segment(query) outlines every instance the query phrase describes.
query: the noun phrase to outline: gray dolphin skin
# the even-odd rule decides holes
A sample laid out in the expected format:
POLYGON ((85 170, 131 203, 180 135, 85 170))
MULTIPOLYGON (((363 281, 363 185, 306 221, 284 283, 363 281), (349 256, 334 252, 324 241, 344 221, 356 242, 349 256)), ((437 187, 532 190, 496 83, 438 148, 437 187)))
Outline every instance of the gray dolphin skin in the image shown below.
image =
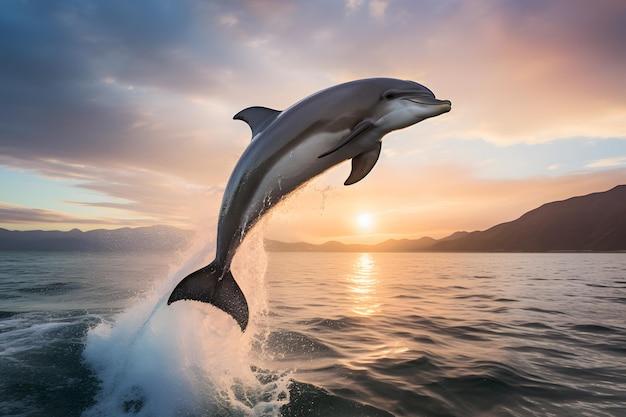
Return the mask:
POLYGON ((231 315, 244 332, 248 323, 248 306, 244 295, 235 280, 230 270, 233 257, 246 235, 265 213, 284 197, 318 175, 339 163, 351 158, 352 170, 344 184, 351 185, 361 180, 372 170, 380 154, 382 137, 392 131, 407 127, 451 110, 451 101, 436 99, 431 90, 415 82, 388 78, 374 78, 353 81, 327 88, 300 101, 283 111, 260 107, 245 108, 233 117, 245 121, 252 130, 252 140, 239 159, 226 186, 219 214, 215 261, 187 276, 175 287, 168 300, 168 305, 179 300, 194 300, 212 304, 231 315))

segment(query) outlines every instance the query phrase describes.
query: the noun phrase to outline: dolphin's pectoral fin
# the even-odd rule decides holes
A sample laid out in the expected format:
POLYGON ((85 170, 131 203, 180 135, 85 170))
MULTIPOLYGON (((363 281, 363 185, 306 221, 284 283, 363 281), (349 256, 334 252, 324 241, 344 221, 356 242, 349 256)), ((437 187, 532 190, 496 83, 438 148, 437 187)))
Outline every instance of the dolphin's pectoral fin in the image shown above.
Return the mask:
POLYGON ((274 121, 274 120, 281 112, 281 111, 259 106, 253 106, 245 109, 236 114, 232 119, 242 120, 246 122, 251 129, 253 137, 274 121))
POLYGON ((363 179, 374 167, 379 157, 383 143, 378 142, 376 146, 369 150, 358 155, 352 159, 352 169, 350 174, 344 183, 344 185, 351 185, 363 179))
POLYGON ((173 291, 168 300, 167 305, 179 300, 193 300, 211 304, 221 309, 233 317, 239 325, 242 331, 246 329, 248 321, 248 306, 244 295, 235 280, 230 271, 222 271, 213 263, 189 275, 180 282, 173 291))
POLYGON ((336 151, 348 143, 359 135, 374 127, 374 123, 369 120, 363 120, 356 125, 350 132, 338 145, 326 152, 318 156, 318 158, 324 157, 336 151))

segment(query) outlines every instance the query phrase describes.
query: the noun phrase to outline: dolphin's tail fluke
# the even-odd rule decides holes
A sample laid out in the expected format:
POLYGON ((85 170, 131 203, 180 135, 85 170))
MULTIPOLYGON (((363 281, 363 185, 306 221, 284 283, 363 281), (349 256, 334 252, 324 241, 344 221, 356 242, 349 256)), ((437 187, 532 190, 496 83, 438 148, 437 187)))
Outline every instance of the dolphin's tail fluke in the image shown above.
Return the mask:
POLYGON ((246 329, 249 315, 247 302, 244 295, 235 280, 230 270, 223 271, 213 262, 207 266, 196 271, 184 278, 175 288, 169 298, 167 303, 168 305, 179 300, 192 300, 199 301, 211 304, 221 309, 232 316, 237 322, 243 331, 246 329))

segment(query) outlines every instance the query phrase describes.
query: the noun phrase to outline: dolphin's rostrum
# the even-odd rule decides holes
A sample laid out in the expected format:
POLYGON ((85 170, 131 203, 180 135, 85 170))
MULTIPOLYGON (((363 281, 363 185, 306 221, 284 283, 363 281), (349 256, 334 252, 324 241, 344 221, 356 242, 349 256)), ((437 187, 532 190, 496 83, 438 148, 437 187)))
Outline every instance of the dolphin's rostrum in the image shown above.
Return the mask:
POLYGON ((294 190, 333 166, 348 159, 352 159, 352 170, 344 185, 354 184, 364 178, 373 168, 379 158, 382 137, 389 132, 407 127, 428 118, 450 111, 451 101, 438 100, 429 89, 415 82, 388 78, 374 78, 348 82, 321 91, 302 100, 282 112, 264 107, 249 107, 233 117, 247 122, 252 132, 252 140, 235 166, 225 190, 219 215, 215 259, 211 264, 189 275, 178 284, 169 297, 168 304, 185 299, 210 303, 230 314, 244 331, 248 323, 248 308, 246 300, 230 270, 233 256, 248 232, 269 209, 294 190))

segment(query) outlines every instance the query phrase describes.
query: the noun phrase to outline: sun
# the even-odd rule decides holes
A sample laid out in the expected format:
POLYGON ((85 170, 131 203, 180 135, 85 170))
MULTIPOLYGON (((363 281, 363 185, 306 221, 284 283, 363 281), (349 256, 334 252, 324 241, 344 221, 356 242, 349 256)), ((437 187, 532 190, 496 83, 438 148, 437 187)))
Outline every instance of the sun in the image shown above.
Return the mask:
POLYGON ((362 213, 357 216, 356 221, 357 224, 360 229, 364 230, 371 229, 373 225, 374 221, 373 220, 373 216, 369 213, 362 213))

